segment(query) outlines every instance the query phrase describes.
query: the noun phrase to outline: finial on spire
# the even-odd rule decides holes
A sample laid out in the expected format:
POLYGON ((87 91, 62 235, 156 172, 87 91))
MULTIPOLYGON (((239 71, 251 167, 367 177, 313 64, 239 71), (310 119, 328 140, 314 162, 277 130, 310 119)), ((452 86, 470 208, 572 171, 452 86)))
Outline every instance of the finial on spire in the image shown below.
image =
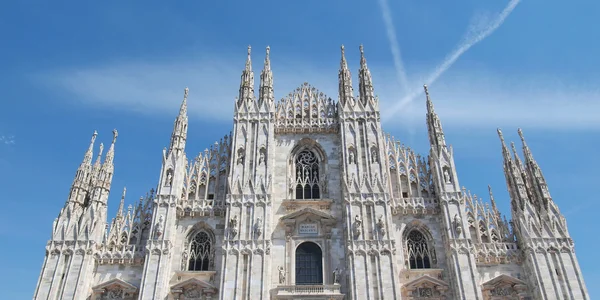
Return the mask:
POLYGON ((100 143, 99 151, 98 156, 99 158, 102 154, 104 149, 104 147, 103 143, 100 143))
POLYGON ((505 143, 504 138, 502 132, 500 128, 497 128, 497 132, 500 139, 503 145, 505 143))
POLYGON ((518 155, 516 149, 515 144, 514 142, 511 142, 511 147, 512 151, 516 158, 518 155))
POLYGON ((525 144, 525 139, 521 128, 518 128, 518 133, 523 144, 525 144))
POLYGON ((341 46, 341 52, 343 56, 345 52, 345 48, 343 44, 341 46))
POLYGON ((359 48, 361 55, 364 55, 364 48, 362 44, 360 44, 359 48))
POLYGON ((425 94, 427 95, 425 96, 429 96, 428 88, 427 84, 424 84, 423 86, 425 94))
POLYGON ((267 46, 266 49, 266 56, 269 57, 270 51, 270 46, 267 46))
POLYGON ((184 99, 187 99, 189 91, 189 88, 187 87, 185 87, 184 92, 184 99))
POLYGON ((98 134, 96 130, 94 130, 91 140, 91 143, 94 143, 96 138, 98 134))
POLYGON ((251 45, 248 45, 247 50, 247 55, 250 56, 251 54, 251 45))

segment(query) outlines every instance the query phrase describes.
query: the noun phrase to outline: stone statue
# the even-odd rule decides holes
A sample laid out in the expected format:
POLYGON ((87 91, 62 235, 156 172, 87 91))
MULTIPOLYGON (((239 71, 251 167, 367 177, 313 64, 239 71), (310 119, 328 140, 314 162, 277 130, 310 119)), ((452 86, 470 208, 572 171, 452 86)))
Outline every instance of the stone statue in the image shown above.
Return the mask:
POLYGON ((340 272, 338 268, 336 268, 333 272, 333 280, 334 284, 339 284, 340 282, 340 272))
POLYGON ((170 170, 168 171, 167 172, 167 177, 166 184, 164 185, 168 186, 171 186, 172 182, 172 175, 170 170))
POLYGON ((380 215, 378 219, 377 225, 383 237, 386 233, 385 226, 383 219, 383 215, 380 215))
POLYGON ((376 149, 373 149, 372 152, 372 163, 377 163, 378 161, 377 153, 376 149))
POLYGON ((164 215, 161 214, 156 224, 155 234, 155 238, 157 238, 161 236, 163 232, 163 229, 164 215))
POLYGON ((256 237, 257 238, 261 236, 262 234, 262 219, 259 217, 258 217, 255 224, 254 230, 256 237))
POLYGON ((443 174, 444 176, 445 183, 451 183, 450 175, 447 169, 445 169, 443 174))
POLYGON ((237 214, 235 217, 230 220, 229 225, 229 229, 232 236, 233 237, 235 237, 236 236, 238 232, 237 227, 237 214))
POLYGON ((286 279, 285 277, 284 268, 281 266, 278 267, 279 275, 279 284, 285 284, 285 279, 286 279))
POLYGON ((356 215, 355 218, 355 223, 358 227, 359 226, 362 224, 362 221, 359 215, 356 215))
POLYGON ((260 165, 264 164, 265 156, 264 152, 262 151, 260 152, 259 161, 259 165, 260 165))
POLYGON ((362 221, 359 216, 360 215, 356 215, 355 217, 354 228, 354 232, 355 238, 358 238, 362 232, 361 229, 362 221))
POLYGON ((242 165, 244 162, 244 157, 245 155, 243 151, 241 151, 243 149, 239 149, 241 150, 239 151, 238 152, 238 156, 237 163, 238 165, 242 165))
POLYGON ((354 151, 351 149, 349 152, 349 164, 354 164, 355 162, 354 151))
POLYGON ((460 236, 462 232, 462 219, 457 215, 459 214, 455 214, 454 219, 454 224, 457 235, 460 236))

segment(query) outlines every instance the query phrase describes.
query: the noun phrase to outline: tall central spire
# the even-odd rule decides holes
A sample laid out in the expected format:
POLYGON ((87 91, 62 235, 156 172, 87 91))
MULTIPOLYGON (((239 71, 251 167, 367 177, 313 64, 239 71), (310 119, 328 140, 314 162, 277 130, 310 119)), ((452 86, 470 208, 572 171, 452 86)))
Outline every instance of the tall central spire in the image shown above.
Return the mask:
POLYGON ((346 105, 348 102, 352 103, 353 94, 353 90, 350 70, 349 70, 345 56, 345 49, 343 45, 341 47, 341 57, 339 75, 339 99, 342 105, 346 105))
POLYGON ((430 144, 432 148, 438 149, 442 147, 446 147, 446 144, 441 122, 438 116, 434 111, 434 107, 429 94, 427 85, 423 85, 426 97, 427 113, 427 123, 429 135, 430 144))
POLYGON ((169 149, 169 153, 174 152, 178 154, 185 150, 185 145, 187 137, 188 118, 187 111, 187 101, 189 90, 187 87, 184 90, 184 95, 180 109, 180 111, 177 117, 174 122, 174 127, 171 138, 171 141, 169 149))
POLYGON ((239 97, 238 102, 241 103, 250 101, 254 100, 254 74, 252 70, 251 51, 251 46, 248 46, 247 51, 247 59, 245 64, 245 68, 242 73, 239 91, 239 97))

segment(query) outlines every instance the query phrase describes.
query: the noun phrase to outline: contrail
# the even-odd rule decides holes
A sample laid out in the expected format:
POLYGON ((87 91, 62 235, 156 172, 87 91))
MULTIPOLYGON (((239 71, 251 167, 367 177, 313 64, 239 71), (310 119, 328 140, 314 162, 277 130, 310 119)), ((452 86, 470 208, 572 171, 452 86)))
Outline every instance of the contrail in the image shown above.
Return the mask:
POLYGON ((408 87, 408 82, 404 64, 402 60, 398 40, 397 42, 396 34, 387 0, 379 0, 379 4, 381 9, 383 19, 386 30, 387 36, 390 46, 398 79, 400 83, 402 92, 406 91, 408 87))
MULTIPOLYGON (((506 19, 515 8, 519 4, 521 0, 511 0, 501 13, 486 27, 481 30, 474 36, 468 35, 477 29, 472 24, 467 32, 467 37, 464 42, 459 45, 451 54, 446 57, 442 64, 435 69, 433 73, 428 76, 425 81, 428 85, 432 84, 445 72, 467 51, 473 46, 492 34, 497 28, 503 24, 506 19)), ((423 92, 422 88, 420 87, 415 89, 389 110, 386 115, 389 116, 393 116, 400 110, 412 101, 423 92)))

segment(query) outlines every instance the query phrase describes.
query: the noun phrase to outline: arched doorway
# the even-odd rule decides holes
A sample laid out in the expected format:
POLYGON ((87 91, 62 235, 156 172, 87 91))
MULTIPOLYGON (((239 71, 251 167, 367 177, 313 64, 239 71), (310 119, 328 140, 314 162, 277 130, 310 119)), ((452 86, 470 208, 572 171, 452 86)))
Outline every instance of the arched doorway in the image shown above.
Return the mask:
POLYGON ((295 277, 296 285, 323 285, 323 275, 322 252, 320 247, 316 244, 312 242, 304 242, 297 247, 295 261, 295 277))

